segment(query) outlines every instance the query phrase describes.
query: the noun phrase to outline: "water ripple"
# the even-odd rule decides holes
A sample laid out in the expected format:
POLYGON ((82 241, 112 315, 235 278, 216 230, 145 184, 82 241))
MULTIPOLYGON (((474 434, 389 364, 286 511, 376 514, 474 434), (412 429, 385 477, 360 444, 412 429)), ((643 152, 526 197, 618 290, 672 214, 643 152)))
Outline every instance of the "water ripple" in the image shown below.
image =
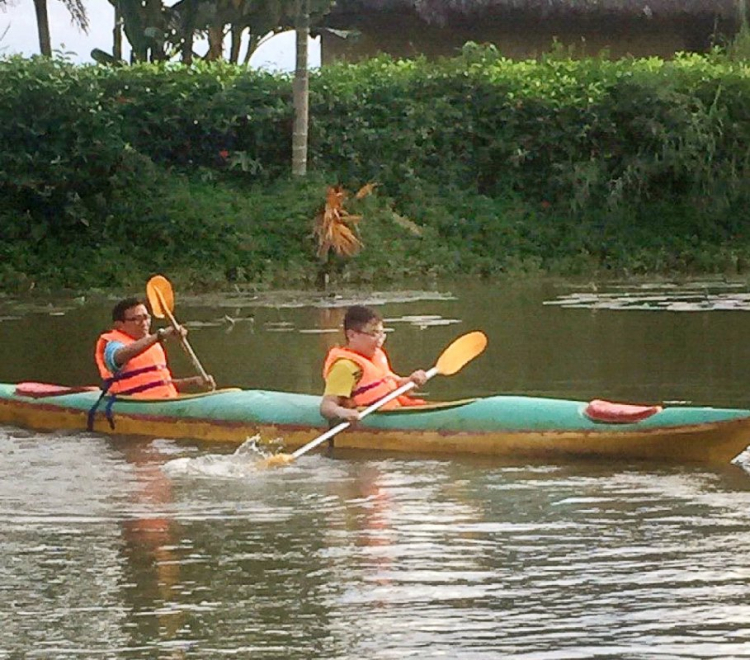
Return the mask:
POLYGON ((240 471, 257 456, 206 451, 164 440, 143 443, 98 437, 24 434, 0 430, 0 657, 59 658, 209 658, 213 657, 374 659, 418 657, 552 659, 750 658, 750 557, 750 482, 739 468, 717 471, 675 467, 511 466, 443 461, 346 459, 306 455, 287 469, 240 471))

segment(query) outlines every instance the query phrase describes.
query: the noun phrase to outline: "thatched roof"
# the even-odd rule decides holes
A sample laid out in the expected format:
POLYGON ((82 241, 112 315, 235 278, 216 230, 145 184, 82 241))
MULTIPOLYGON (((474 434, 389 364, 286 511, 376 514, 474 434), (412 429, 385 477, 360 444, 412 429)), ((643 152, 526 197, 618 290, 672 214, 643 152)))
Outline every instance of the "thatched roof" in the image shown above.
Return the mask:
POLYGON ((687 19, 719 20, 734 23, 739 21, 739 5, 744 0, 337 0, 332 15, 350 15, 374 13, 401 13, 416 14, 427 22, 443 24, 457 18, 473 20, 493 16, 513 16, 531 18, 597 18, 606 17, 660 19, 664 20, 687 19))

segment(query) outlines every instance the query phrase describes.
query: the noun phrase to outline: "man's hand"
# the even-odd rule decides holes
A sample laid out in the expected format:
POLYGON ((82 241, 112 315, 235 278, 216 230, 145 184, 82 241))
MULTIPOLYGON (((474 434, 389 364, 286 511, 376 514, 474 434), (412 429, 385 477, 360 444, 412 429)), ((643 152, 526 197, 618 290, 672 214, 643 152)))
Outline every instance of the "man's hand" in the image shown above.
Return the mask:
POLYGON ((214 379, 212 375, 208 375, 204 378, 203 376, 199 375, 181 379, 187 384, 192 385, 204 389, 208 389, 212 390, 216 389, 216 384, 214 379))
POLYGON ((184 388, 196 388, 214 390, 217 388, 213 376, 209 375, 205 378, 200 375, 177 379, 173 379, 173 382, 179 391, 183 391, 184 388))
POLYGON ((157 334, 158 334, 160 340, 171 337, 182 338, 186 337, 188 333, 187 327, 180 325, 176 327, 172 326, 160 329, 157 334))

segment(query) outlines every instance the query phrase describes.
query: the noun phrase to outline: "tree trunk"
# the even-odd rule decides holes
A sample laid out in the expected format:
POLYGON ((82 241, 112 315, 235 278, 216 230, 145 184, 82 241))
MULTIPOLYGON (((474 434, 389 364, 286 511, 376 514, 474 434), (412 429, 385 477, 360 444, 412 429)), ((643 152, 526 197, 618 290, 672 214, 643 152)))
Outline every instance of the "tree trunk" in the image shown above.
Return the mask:
POLYGON ((164 26, 162 0, 146 0, 144 5, 146 21, 146 26, 158 28, 160 35, 149 37, 148 42, 150 53, 149 62, 160 62, 166 60, 164 37, 166 30, 164 26))
POLYGON ((182 60, 183 64, 188 65, 192 65, 193 61, 194 39, 194 33, 192 29, 190 31, 185 33, 184 40, 182 48, 182 60))
POLYGON ((219 24, 210 26, 208 32, 208 40, 209 48, 205 58, 208 61, 220 61, 223 57, 223 41, 224 35, 223 24, 219 24))
POLYGON ((249 66, 250 60, 252 55, 257 48, 258 44, 261 38, 256 36, 249 32, 247 48, 244 58, 243 63, 245 66, 249 66))
POLYGON ((305 176, 307 171, 308 137, 309 78, 308 67, 308 43, 310 31, 309 0, 299 0, 296 21, 296 61, 293 88, 293 97, 295 113, 292 144, 292 174, 296 176, 305 176))
POLYGON ((231 41, 230 50, 229 62, 236 65, 239 61, 242 36, 245 28, 243 27, 232 26, 230 32, 231 41))
POLYGON ((185 9, 181 12, 179 29, 182 35, 181 54, 182 63, 189 66, 193 64, 194 52, 195 26, 197 13, 197 2, 185 3, 185 9))
POLYGON ((43 56, 50 57, 52 56, 50 31, 48 17, 46 0, 34 0, 35 9, 37 22, 40 51, 43 56))
POLYGON ((118 6, 115 6, 113 37, 113 57, 118 61, 122 60, 122 24, 123 20, 118 6))

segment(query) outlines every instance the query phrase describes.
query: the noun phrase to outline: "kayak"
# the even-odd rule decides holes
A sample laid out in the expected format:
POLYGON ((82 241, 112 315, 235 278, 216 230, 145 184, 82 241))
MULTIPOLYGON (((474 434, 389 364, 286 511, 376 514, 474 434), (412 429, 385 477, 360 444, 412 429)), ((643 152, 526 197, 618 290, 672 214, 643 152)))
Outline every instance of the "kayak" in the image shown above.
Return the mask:
MULTIPOLYGON (((750 410, 691 406, 645 406, 614 403, 598 400, 588 402, 523 396, 500 395, 375 412, 331 440, 334 447, 420 454, 490 455, 519 458, 549 459, 559 457, 582 457, 616 459, 651 459, 687 462, 728 462, 750 445, 750 410)), ((98 433, 238 444, 255 437, 259 443, 292 452, 327 430, 328 424, 319 414, 320 396, 265 390, 220 389, 214 392, 156 400, 128 397, 103 397, 97 387, 69 387, 36 383, 0 384, 0 424, 47 431, 93 431, 98 433)))

